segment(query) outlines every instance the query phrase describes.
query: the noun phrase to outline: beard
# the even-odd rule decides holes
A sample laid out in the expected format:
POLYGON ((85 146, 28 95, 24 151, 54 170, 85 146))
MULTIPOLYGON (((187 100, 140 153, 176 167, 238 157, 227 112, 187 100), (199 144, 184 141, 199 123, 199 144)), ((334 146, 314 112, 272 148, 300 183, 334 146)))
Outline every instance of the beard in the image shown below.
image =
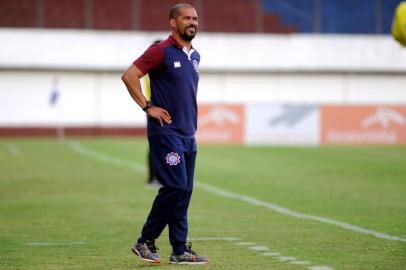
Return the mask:
POLYGON ((197 28, 193 26, 188 26, 187 28, 186 26, 183 32, 184 33, 180 33, 180 37, 186 41, 190 41, 195 37, 197 30, 197 28), (188 32, 188 29, 194 29, 194 31, 190 32, 188 32))

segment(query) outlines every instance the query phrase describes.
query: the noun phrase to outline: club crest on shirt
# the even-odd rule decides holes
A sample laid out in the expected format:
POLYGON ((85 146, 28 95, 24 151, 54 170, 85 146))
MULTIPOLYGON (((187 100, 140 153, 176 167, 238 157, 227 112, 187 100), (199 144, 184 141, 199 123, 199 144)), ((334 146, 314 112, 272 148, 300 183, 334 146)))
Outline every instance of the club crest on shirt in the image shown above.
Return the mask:
POLYGON ((170 165, 170 166, 174 166, 179 164, 180 162, 180 157, 178 153, 172 152, 170 153, 168 153, 166 157, 166 163, 170 165))
POLYGON ((194 59, 192 62, 195 70, 197 72, 199 72, 199 62, 198 61, 194 59))

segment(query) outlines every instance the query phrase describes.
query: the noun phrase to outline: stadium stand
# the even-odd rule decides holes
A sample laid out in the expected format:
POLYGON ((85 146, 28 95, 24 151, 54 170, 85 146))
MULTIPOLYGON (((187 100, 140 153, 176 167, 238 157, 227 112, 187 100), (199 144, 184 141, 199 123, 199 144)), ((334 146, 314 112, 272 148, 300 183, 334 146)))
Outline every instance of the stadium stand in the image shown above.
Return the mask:
POLYGON ((92 15, 89 25, 91 23, 90 27, 96 29, 124 30, 129 30, 133 28, 133 15, 132 10, 128 7, 131 7, 131 0, 122 0, 118 1, 92 1, 91 13, 92 15), (117 4, 120 3, 120 5, 117 4))
MULTIPOLYGON (((258 103, 284 109, 286 105, 314 107, 327 105, 377 105, 393 106, 406 103, 405 89, 406 51, 389 34, 395 7, 400 1, 390 0, 357 1, 339 0, 93 0, 0 0, 0 129, 0 136, 40 136, 57 134, 66 127, 66 135, 134 135, 145 134, 145 116, 131 101, 119 78, 134 58, 142 53, 153 40, 165 38, 168 34, 168 9, 174 2, 185 1, 192 3, 199 11, 200 33, 194 44, 203 55, 200 71, 201 76, 199 100, 202 104, 238 104, 255 108, 258 103), (58 93, 59 99, 49 103, 54 92, 58 93)), ((307 143, 316 144, 317 140, 310 136, 307 143)), ((256 140, 255 134, 251 133, 249 143, 256 140)), ((242 131, 234 134, 246 134, 242 131)))
MULTIPOLYGON (((184 1, 193 4, 199 11, 200 17, 200 31, 217 32, 250 33, 254 32, 275 33, 298 33, 371 34, 389 34, 394 10, 400 0, 294 0, 194 0, 184 1)), ((1 0, 0 5, 0 27, 24 27, 59 28, 121 30, 156 31, 167 31, 167 11, 170 6, 181 1, 171 0, 77 0, 1 0)))

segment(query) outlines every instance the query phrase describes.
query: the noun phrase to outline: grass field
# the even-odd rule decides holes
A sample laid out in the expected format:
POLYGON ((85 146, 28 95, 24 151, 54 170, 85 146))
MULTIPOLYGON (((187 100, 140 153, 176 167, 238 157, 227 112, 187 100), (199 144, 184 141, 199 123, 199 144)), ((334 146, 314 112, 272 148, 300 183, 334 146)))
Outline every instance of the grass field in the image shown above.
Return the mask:
POLYGON ((210 264, 203 266, 169 266, 170 249, 166 230, 157 242, 163 262, 159 265, 143 263, 131 254, 129 249, 139 233, 157 191, 145 188, 146 140, 126 138, 116 139, 89 139, 61 142, 51 139, 29 140, 0 140, 0 269, 176 269, 180 268, 225 269, 272 269, 276 270, 293 269, 406 269, 406 147, 322 147, 318 148, 294 147, 199 146, 196 176, 196 185, 189 212, 190 236, 195 250, 211 258, 210 264))

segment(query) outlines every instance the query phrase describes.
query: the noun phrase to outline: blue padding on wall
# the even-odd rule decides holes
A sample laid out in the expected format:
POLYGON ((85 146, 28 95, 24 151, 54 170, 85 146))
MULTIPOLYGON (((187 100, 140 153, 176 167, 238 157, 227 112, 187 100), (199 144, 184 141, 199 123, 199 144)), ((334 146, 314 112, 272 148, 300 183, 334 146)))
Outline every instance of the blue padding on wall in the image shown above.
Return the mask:
POLYGON ((314 26, 316 10, 320 10, 320 16, 319 20, 322 33, 348 33, 361 34, 390 33, 393 15, 395 8, 402 0, 262 0, 262 6, 264 13, 277 14, 281 17, 281 21, 283 25, 295 25, 299 30, 299 32, 315 32, 314 26), (319 3, 320 7, 316 7, 319 3))
POLYGON ((282 24, 285 25, 293 25, 297 26, 300 32, 313 32, 313 0, 289 0, 285 1, 277 0, 262 0, 262 4, 264 12, 267 13, 276 14, 280 15, 282 24))
POLYGON ((322 6, 322 33, 375 33, 375 1, 367 0, 359 0, 355 1, 351 0, 342 0, 338 1, 323 1, 322 6))

